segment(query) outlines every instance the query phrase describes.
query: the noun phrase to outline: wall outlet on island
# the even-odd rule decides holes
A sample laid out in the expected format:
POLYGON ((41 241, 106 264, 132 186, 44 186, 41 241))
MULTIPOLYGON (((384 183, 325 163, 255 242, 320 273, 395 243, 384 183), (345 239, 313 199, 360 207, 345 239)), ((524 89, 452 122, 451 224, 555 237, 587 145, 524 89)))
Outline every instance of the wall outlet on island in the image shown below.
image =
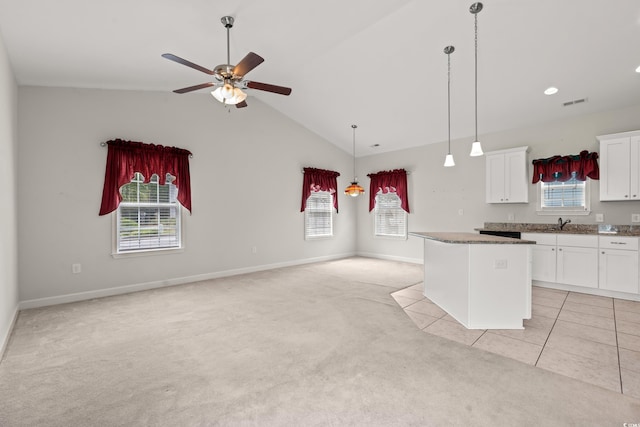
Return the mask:
POLYGON ((631 217, 631 222, 634 223, 640 223, 640 214, 632 214, 631 217))
POLYGON ((604 222, 604 215, 601 213, 596 213, 595 216, 595 221, 600 223, 604 222))

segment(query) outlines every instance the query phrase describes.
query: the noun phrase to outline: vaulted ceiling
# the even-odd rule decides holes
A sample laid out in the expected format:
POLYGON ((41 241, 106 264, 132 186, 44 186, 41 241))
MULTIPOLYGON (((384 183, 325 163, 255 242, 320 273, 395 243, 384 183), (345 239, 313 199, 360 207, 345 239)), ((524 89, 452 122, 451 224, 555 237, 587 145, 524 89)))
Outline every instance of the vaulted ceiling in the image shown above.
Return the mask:
MULTIPOLYGON (((362 156, 447 140, 447 58, 442 49, 449 44, 457 49, 451 56, 451 139, 474 137, 474 16, 469 11, 472 0, 301 1, 297 0, 237 0, 230 2, 207 0, 113 0, 107 1, 67 0, 0 0, 0 31, 19 85, 167 91, 206 82, 210 76, 161 58, 161 54, 169 52, 209 68, 226 62, 226 31, 219 19, 228 14, 237 20, 231 31, 231 63, 236 63, 251 50, 264 57, 266 61, 248 75, 250 79, 294 88, 289 97, 249 89, 248 103, 257 98, 350 153, 353 123, 357 124, 357 156, 362 156)), ((640 2, 636 0, 486 0, 478 18, 478 132, 482 134, 640 103, 640 74, 634 71, 640 64, 640 2), (560 89, 556 95, 546 97, 542 92, 551 85, 560 89), (587 98, 586 102, 563 107, 564 102, 587 98)), ((205 90, 174 97, 210 96, 205 90)), ((225 108, 211 97, 211 110, 225 108)), ((242 108, 230 113, 243 114, 242 108)))

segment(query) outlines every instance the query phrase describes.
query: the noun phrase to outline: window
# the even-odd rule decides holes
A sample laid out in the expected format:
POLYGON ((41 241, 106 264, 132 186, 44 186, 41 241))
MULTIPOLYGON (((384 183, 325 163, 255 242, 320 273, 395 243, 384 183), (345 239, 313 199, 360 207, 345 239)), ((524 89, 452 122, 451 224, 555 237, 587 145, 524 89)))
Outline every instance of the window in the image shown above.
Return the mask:
POLYGON ((401 208, 401 198, 395 193, 390 192, 385 194, 379 192, 375 197, 374 220, 374 232, 375 236, 407 239, 407 212, 401 208))
POLYGON ((305 239, 324 238, 333 236, 332 221, 332 194, 328 191, 319 191, 311 193, 306 202, 305 215, 305 239))
POLYGON ((539 205, 537 210, 539 214, 555 214, 565 212, 569 212, 576 215, 584 215, 589 214, 590 210, 589 195, 589 187, 587 181, 580 181, 576 179, 574 171, 572 178, 567 181, 539 182, 539 205))
POLYGON ((149 183, 144 183, 144 176, 137 172, 131 182, 122 186, 120 190, 123 198, 117 210, 116 253, 126 253, 162 249, 181 248, 181 215, 180 206, 177 200, 178 189, 173 183, 173 177, 167 173, 166 185, 159 185, 158 175, 153 174, 149 183))

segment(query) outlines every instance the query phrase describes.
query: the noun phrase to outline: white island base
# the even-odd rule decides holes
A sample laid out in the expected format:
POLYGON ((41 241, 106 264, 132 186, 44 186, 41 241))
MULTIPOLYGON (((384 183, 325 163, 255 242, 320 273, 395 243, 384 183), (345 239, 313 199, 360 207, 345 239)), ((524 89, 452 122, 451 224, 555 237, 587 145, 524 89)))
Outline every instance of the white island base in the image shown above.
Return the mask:
POLYGON ((424 238, 424 295, 454 318, 468 329, 524 329, 522 320, 531 318, 531 246, 532 242, 493 236, 477 235, 470 233, 412 233, 413 236, 424 238))

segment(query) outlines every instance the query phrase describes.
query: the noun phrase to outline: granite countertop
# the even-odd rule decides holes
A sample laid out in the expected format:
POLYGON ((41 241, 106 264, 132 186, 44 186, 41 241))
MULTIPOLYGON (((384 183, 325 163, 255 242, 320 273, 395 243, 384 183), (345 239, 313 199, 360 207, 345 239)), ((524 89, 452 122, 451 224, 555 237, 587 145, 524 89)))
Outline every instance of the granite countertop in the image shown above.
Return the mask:
POLYGON ((599 232, 598 225, 594 224, 566 224, 561 231, 556 224, 522 223, 495 223, 485 222, 484 227, 475 229, 477 231, 510 231, 534 233, 574 234, 581 234, 596 235, 600 234, 605 235, 632 236, 640 236, 640 225, 615 225, 610 227, 616 232, 599 232))
POLYGON ((535 244, 534 241, 518 239, 496 236, 466 232, 410 232, 409 235, 442 242, 454 244, 535 244))

